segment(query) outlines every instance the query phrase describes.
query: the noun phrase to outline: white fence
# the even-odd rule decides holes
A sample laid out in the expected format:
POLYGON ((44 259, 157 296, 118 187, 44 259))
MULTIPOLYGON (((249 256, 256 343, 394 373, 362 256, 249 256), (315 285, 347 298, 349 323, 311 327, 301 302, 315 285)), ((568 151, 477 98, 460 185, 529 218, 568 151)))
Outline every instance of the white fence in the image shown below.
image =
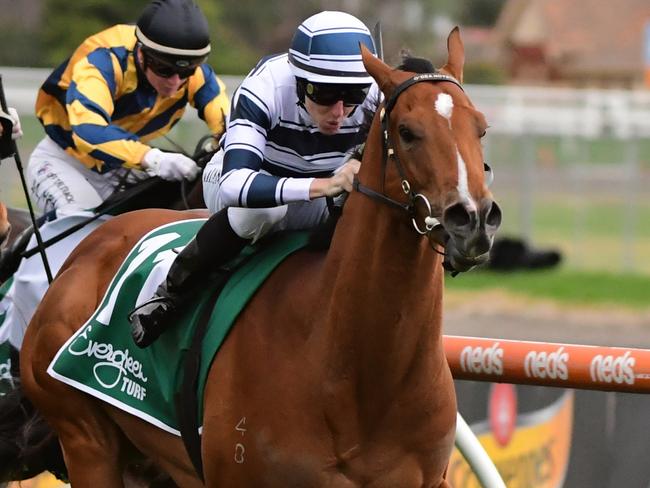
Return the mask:
MULTIPOLYGON (((466 89, 479 109, 484 112, 490 124, 490 131, 517 135, 528 134, 571 136, 594 138, 609 135, 619 138, 650 137, 650 91, 597 90, 593 89, 578 90, 563 88, 543 88, 477 85, 467 85, 466 89)), ((0 67, 8 100, 22 113, 32 113, 38 88, 51 70, 40 69, 0 67)), ((231 94, 241 80, 239 76, 222 76, 231 94)))
POLYGON ((502 133, 568 136, 590 138, 609 136, 625 139, 650 136, 650 91, 599 90, 595 89, 542 88, 502 86, 485 86, 469 85, 467 89, 475 104, 487 117, 492 130, 502 133))

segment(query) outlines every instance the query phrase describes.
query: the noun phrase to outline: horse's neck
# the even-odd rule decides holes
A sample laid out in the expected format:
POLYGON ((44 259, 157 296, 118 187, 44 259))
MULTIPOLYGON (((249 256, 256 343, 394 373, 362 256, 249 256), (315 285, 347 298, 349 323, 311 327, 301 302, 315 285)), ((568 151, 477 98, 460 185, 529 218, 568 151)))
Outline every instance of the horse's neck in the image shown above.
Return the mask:
MULTIPOLYGON (((439 257, 412 228, 407 214, 370 199, 359 193, 353 193, 350 197, 336 231, 324 268, 327 284, 324 290, 322 308, 327 314, 325 361, 328 369, 328 381, 354 383, 379 407, 407 387, 405 383, 433 373, 433 369, 440 367, 439 354, 433 354, 441 349, 441 334, 442 270, 439 257)), ((362 174, 360 179, 365 183, 379 180, 362 174)))
POLYGON ((414 345, 423 331, 438 335, 440 310, 442 298, 442 269, 439 257, 415 231, 399 220, 409 221, 407 216, 373 201, 363 201, 366 197, 356 193, 347 205, 336 232, 328 257, 325 272, 330 284, 328 288, 331 299, 332 314, 341 318, 343 323, 355 323, 354 327, 339 331, 340 334, 356 337, 364 345, 371 345, 369 338, 385 338, 389 344, 398 347, 406 345, 410 338, 414 345), (379 214, 396 213, 399 219, 381 219, 379 214))

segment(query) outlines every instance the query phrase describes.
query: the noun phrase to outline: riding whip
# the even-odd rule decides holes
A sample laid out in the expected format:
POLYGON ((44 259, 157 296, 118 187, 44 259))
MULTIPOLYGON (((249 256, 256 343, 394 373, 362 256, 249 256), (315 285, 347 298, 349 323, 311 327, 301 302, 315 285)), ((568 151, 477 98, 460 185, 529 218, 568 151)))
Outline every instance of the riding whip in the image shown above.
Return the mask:
MULTIPOLYGON (((21 160, 15 139, 10 141, 11 147, 16 165, 21 181, 34 231, 35 236, 38 244, 39 252, 41 256, 48 281, 48 283, 51 283, 53 279, 51 271, 39 229, 37 224, 33 207, 30 199, 27 185, 24 174, 21 160)), ((0 106, 4 112, 8 112, 8 110, 3 85, 2 76, 0 73, 0 106)))
POLYGON ((377 56, 380 60, 384 61, 383 44, 383 39, 382 35, 381 24, 379 20, 375 25, 373 32, 374 41, 375 43, 375 47, 377 51, 377 56))

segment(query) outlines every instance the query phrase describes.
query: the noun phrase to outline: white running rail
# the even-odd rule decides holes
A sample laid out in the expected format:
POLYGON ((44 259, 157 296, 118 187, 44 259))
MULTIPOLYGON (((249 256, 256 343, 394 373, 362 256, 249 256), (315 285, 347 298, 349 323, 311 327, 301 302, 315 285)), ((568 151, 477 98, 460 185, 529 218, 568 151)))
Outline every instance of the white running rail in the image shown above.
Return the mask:
POLYGON ((462 416, 458 412, 457 417, 456 438, 455 442, 456 446, 467 462, 473 471, 483 488, 507 488, 496 467, 462 416))

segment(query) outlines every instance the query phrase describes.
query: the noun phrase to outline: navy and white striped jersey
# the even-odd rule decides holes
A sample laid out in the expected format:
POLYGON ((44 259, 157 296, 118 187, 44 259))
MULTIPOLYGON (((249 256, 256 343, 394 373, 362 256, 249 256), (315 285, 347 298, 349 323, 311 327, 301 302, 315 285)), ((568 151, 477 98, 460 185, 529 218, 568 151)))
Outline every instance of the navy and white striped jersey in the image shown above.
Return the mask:
POLYGON ((232 110, 223 142, 225 151, 222 175, 220 181, 220 197, 225 206, 248 207, 272 207, 292 202, 309 200, 309 188, 314 178, 329 176, 333 170, 342 165, 346 153, 363 141, 359 139, 359 132, 367 116, 363 112, 376 109, 380 92, 374 82, 363 105, 355 109, 347 119, 337 134, 331 135, 322 134, 306 110, 299 103, 296 90, 296 82, 285 53, 262 59, 244 80, 233 96, 232 110))

